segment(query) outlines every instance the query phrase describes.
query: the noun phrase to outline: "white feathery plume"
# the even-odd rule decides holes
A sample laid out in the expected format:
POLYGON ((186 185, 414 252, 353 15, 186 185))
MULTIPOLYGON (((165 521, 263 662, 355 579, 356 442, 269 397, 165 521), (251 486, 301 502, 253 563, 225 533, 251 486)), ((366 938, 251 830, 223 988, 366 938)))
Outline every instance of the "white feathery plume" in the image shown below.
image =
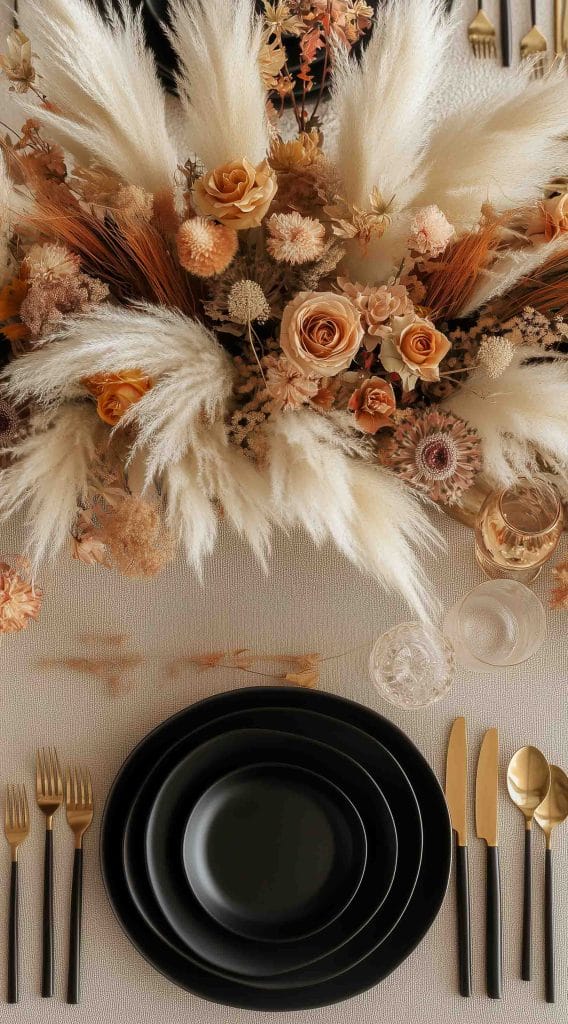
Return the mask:
POLYGON ((69 532, 77 513, 77 503, 84 493, 87 485, 89 468, 94 456, 102 425, 91 403, 71 404, 62 405, 56 412, 37 414, 32 424, 32 432, 13 449, 17 462, 0 472, 0 518, 6 519, 23 506, 28 504, 29 540, 28 547, 34 570, 47 556, 54 558, 69 539, 69 532))
POLYGON ((498 212, 530 203, 541 196, 542 188, 565 171, 568 158, 567 126, 568 82, 564 67, 551 70, 544 79, 530 80, 526 71, 520 70, 516 73, 516 93, 503 99, 496 82, 494 96, 485 97, 478 105, 469 104, 445 120, 431 138, 419 175, 425 178, 417 200, 422 205, 437 204, 456 227, 470 230, 478 221, 482 204, 488 202, 498 212))
POLYGON ((0 286, 4 285, 13 272, 12 267, 12 257, 9 245, 11 233, 12 219, 14 215, 13 208, 13 200, 14 186, 9 176, 4 155, 0 152, 0 286))
POLYGON ((50 137, 57 141, 82 164, 99 163, 152 194, 172 190, 178 160, 166 123, 164 91, 157 76, 154 58, 145 43, 141 9, 134 11, 126 0, 121 0, 118 12, 108 1, 103 17, 88 0, 32 0, 25 8, 31 24, 30 32, 40 60, 41 86, 58 112, 30 105, 29 101, 19 98, 29 112, 49 129, 50 137))
POLYGON ((179 62, 177 86, 186 115, 188 134, 192 147, 207 169, 211 169, 226 162, 245 158, 256 165, 265 158, 269 143, 269 132, 266 111, 266 92, 261 79, 259 64, 262 29, 262 22, 254 13, 253 0, 233 0, 229 6, 225 0, 173 0, 170 9, 171 25, 170 38, 179 62))
POLYGON ((520 346, 515 349, 513 361, 498 380, 492 380, 480 370, 474 371, 463 386, 441 404, 476 428, 481 438, 484 474, 496 485, 512 485, 522 476, 539 475, 542 469, 541 458, 566 473, 568 465, 568 358, 551 358, 551 352, 543 356, 543 349, 536 346, 520 346))
POLYGON ((372 36, 359 62, 338 45, 335 54, 333 91, 330 107, 337 126, 334 148, 331 156, 341 176, 347 201, 366 208, 373 186, 379 187, 386 202, 394 198, 394 210, 407 206, 413 197, 408 188, 432 126, 430 98, 443 72, 445 52, 454 20, 443 14, 444 5, 437 0, 414 0, 410 3, 381 1, 378 6, 372 36))
POLYGON ((281 525, 289 526, 302 525, 318 544, 330 538, 360 568, 376 577, 381 583, 396 587, 422 619, 429 619, 437 604, 429 591, 426 575, 417 563, 414 548, 422 545, 429 548, 440 542, 438 535, 409 489, 387 471, 353 456, 359 444, 347 430, 341 417, 336 424, 310 411, 275 416, 269 429, 270 447, 267 471, 271 483, 275 512, 281 525))
POLYGON ((6 392, 17 402, 33 396, 36 401, 49 405, 84 395, 83 379, 98 373, 115 373, 135 367, 156 380, 166 374, 163 387, 183 419, 178 429, 168 419, 168 409, 161 415, 153 403, 148 403, 148 421, 154 420, 164 448, 183 455, 178 446, 184 433, 190 430, 190 423, 202 414, 212 420, 226 395, 232 367, 229 358, 213 334, 201 324, 172 309, 146 304, 134 309, 127 309, 101 304, 92 312, 66 320, 64 326, 40 348, 12 361, 3 372, 6 392), (175 386, 176 373, 182 373, 177 393, 175 386), (169 426, 172 435, 166 437, 169 426))
POLYGON ((472 295, 466 304, 459 312, 459 316, 467 316, 501 295, 507 294, 517 283, 535 272, 554 255, 568 249, 568 242, 565 236, 561 236, 552 242, 531 246, 522 250, 509 250, 503 256, 498 255, 493 264, 481 273, 472 295))
POLYGON ((182 460, 167 467, 162 478, 166 495, 167 518, 172 533, 182 548, 188 561, 200 578, 202 577, 203 560, 214 548, 217 537, 219 516, 216 509, 205 492, 200 476, 198 463, 194 452, 188 452, 182 460))

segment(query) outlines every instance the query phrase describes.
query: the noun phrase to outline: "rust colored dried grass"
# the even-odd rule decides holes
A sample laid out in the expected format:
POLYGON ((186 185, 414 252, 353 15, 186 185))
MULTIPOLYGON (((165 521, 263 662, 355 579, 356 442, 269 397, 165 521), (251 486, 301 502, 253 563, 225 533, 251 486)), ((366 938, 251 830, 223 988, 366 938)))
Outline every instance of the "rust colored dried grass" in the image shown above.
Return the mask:
POLYGON ((472 295, 480 274, 489 264, 500 242, 500 229, 503 224, 503 219, 494 219, 484 224, 476 231, 465 235, 449 246, 445 253, 439 259, 428 261, 424 266, 424 272, 420 273, 420 279, 425 289, 425 295, 421 302, 430 312, 433 320, 450 319, 457 316, 467 303, 472 295))
POLYGON ((556 253, 535 272, 522 278, 516 286, 509 293, 490 304, 489 311, 502 320, 507 320, 521 313, 525 308, 530 307, 550 318, 555 315, 568 316, 568 244, 566 250, 556 253))

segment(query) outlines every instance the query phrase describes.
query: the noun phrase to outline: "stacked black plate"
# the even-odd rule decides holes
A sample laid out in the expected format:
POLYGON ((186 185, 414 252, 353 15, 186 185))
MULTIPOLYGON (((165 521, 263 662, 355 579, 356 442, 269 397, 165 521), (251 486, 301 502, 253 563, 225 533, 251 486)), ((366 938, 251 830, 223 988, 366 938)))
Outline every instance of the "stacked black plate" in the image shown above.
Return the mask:
POLYGON ((294 1010, 338 1002, 379 982, 405 959, 423 937, 439 910, 447 886, 451 855, 451 831, 444 796, 430 767, 410 740, 388 720, 355 703, 327 693, 280 687, 237 690, 210 698, 171 717, 141 741, 122 766, 109 794, 102 827, 101 860, 108 897, 124 930, 143 956, 172 981, 212 1001, 258 1010, 294 1010))

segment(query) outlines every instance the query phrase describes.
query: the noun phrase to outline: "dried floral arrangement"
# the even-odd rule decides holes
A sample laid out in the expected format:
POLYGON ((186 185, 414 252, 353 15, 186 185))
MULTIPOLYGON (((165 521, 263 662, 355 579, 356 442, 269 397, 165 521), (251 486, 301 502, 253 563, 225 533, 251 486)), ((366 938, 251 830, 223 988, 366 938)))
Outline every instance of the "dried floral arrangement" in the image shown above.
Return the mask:
POLYGON ((29 511, 29 553, 33 568, 68 545, 81 562, 116 567, 128 575, 152 575, 181 547, 198 573, 224 517, 266 562, 273 528, 303 525, 317 544, 331 538, 353 562, 403 593, 418 614, 428 614, 430 593, 417 550, 438 540, 425 499, 458 505, 480 471, 494 484, 550 472, 568 494, 568 372, 565 316, 568 306, 568 76, 558 65, 543 80, 530 80, 530 69, 511 74, 507 88, 435 122, 431 98, 443 84, 446 50, 455 24, 439 0, 379 4, 375 13, 363 0, 266 0, 262 17, 248 0, 235 0, 228 19, 224 0, 171 0, 169 34, 177 56, 177 100, 166 100, 137 15, 125 5, 101 17, 86 0, 38 0, 31 4, 34 47, 20 29, 12 32, 0 66, 27 118, 22 130, 6 132, 0 178, 0 322, 6 339, 0 410, 4 465, 0 473, 0 513, 6 517, 25 504, 29 511), (311 69, 322 53, 331 98, 323 103, 311 69), (297 134, 286 138, 280 118, 285 102, 293 105, 297 134), (292 38, 301 55, 298 75, 290 74, 286 47, 292 38), (174 104, 184 129, 174 136, 168 117, 174 104), (325 115, 336 129, 327 141, 325 115), (352 47, 366 41, 359 58, 352 47))

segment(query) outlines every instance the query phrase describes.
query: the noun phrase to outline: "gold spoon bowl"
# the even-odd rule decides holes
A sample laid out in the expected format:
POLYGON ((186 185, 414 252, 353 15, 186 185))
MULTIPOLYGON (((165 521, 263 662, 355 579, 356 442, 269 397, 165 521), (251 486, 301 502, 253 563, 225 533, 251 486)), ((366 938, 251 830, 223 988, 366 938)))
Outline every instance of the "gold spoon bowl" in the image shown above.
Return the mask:
POLYGON ((568 777, 563 770, 554 765, 550 765, 550 786, 547 794, 534 813, 534 817, 545 835, 547 849, 551 849, 552 830, 568 817, 568 777))
POLYGON ((530 830, 535 812, 545 799, 550 786, 550 770, 548 762, 542 753, 535 746, 524 746, 515 753, 511 759, 507 772, 507 785, 510 798, 523 814, 525 819, 525 828, 530 830))

